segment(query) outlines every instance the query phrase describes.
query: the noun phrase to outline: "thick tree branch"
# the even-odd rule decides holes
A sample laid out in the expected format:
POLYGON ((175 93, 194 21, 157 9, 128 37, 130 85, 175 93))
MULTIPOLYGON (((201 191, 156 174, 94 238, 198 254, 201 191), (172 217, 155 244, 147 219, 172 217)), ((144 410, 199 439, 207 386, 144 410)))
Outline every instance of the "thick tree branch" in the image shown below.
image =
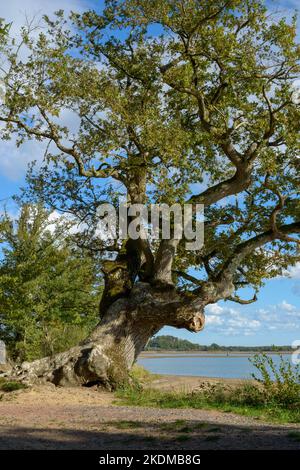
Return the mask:
POLYGON ((191 196, 191 198, 186 202, 192 204, 202 203, 207 207, 219 201, 228 196, 236 194, 241 192, 249 187, 251 180, 252 165, 247 162, 245 162, 239 165, 233 177, 219 183, 196 195, 191 196))

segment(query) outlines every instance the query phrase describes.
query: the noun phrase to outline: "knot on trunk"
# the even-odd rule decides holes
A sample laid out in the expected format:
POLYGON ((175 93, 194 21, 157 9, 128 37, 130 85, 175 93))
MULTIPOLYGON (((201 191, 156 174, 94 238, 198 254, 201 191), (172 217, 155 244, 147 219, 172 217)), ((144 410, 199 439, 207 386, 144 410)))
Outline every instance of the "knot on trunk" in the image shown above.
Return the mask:
POLYGON ((189 306, 191 307, 182 308, 177 314, 174 318, 174 323, 170 325, 179 328, 184 328, 190 331, 195 333, 199 332, 204 328, 205 322, 205 316, 201 308, 197 309, 196 310, 193 306, 189 306))
POLYGON ((199 312, 192 317, 190 321, 186 327, 189 331, 196 332, 196 333, 201 331, 204 327, 205 323, 205 315, 201 312, 199 312))

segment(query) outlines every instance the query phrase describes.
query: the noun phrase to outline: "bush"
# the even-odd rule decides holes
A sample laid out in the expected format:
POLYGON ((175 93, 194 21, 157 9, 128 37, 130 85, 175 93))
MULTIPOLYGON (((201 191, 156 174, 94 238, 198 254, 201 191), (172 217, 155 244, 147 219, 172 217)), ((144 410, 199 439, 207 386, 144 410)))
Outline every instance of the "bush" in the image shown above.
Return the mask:
POLYGON ((98 307, 102 289, 98 261, 85 250, 80 248, 66 235, 68 227, 66 220, 56 221, 53 230, 49 230, 50 213, 41 204, 33 205, 24 204, 17 220, 12 219, 6 214, 0 218, 0 235, 3 243, 0 262, 0 316, 1 320, 0 339, 5 342, 10 359, 15 362, 30 361, 68 349, 84 339, 99 321, 98 307))
POLYGON ((260 383, 265 396, 265 400, 270 403, 274 403, 278 405, 287 406, 295 406, 300 405, 300 368, 298 364, 294 369, 290 361, 284 360, 282 356, 280 356, 280 363, 277 367, 273 359, 265 354, 261 354, 259 355, 255 355, 253 359, 249 359, 259 372, 260 376, 252 374, 253 378, 260 383))

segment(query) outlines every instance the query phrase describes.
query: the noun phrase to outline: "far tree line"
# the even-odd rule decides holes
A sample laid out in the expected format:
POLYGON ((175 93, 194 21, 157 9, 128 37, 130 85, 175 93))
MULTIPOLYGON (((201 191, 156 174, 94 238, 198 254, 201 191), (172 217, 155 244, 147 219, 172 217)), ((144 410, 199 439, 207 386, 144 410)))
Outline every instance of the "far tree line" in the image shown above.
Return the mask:
POLYGON ((191 342, 187 340, 178 338, 170 335, 162 335, 153 338, 149 341, 145 349, 150 351, 153 350, 165 350, 188 351, 224 351, 233 352, 237 351, 241 352, 247 352, 251 351, 260 352, 270 351, 279 352, 288 351, 292 350, 291 346, 278 346, 274 345, 264 346, 227 346, 219 345, 215 343, 208 345, 202 345, 191 342))

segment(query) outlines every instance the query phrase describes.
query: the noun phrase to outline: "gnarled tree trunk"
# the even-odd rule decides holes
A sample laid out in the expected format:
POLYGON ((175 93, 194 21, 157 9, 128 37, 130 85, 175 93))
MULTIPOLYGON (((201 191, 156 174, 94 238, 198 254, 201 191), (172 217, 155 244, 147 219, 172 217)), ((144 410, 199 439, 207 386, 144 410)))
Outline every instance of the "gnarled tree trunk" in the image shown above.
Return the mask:
POLYGON ((165 289, 153 286, 148 283, 137 282, 133 287, 129 296, 117 299, 107 309, 99 324, 92 333, 85 341, 65 352, 16 367, 14 371, 15 376, 28 383, 40 383, 48 381, 60 386, 87 385, 98 384, 110 389, 126 381, 131 367, 151 336, 165 325, 186 328, 192 331, 200 331, 204 325, 203 305, 199 301, 188 301, 177 294, 174 288, 165 289))

